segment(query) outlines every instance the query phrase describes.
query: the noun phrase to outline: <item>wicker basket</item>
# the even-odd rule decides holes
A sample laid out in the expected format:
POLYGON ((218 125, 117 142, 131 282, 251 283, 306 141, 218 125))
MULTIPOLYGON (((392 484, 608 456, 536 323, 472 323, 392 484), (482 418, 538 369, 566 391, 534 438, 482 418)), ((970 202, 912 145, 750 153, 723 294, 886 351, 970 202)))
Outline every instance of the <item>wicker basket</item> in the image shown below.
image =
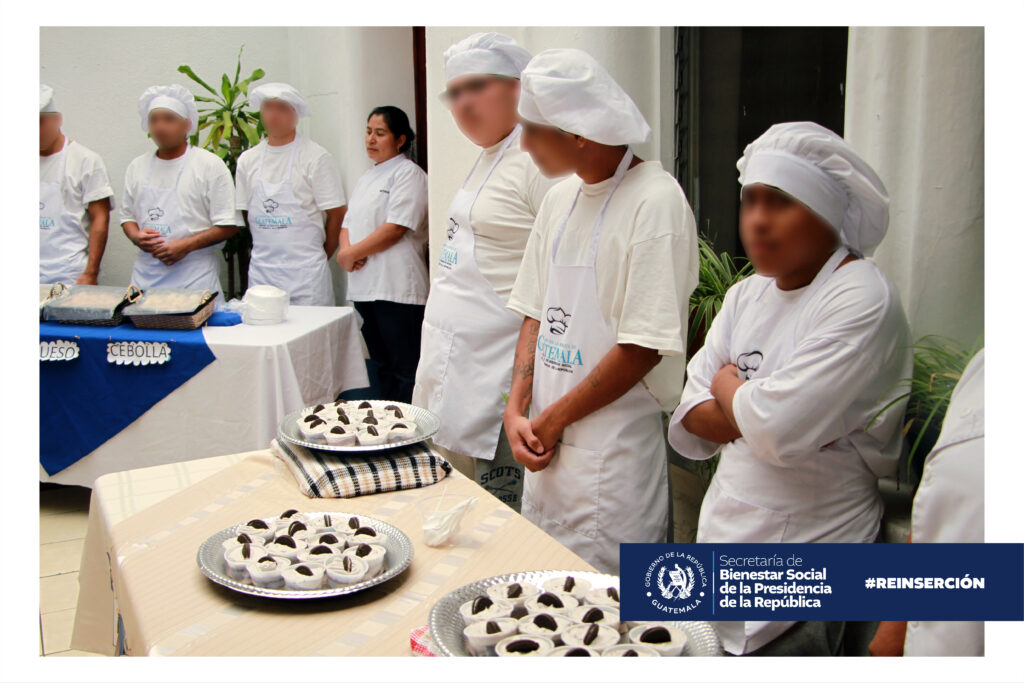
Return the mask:
MULTIPOLYGON (((101 326, 116 327, 122 323, 124 318, 122 310, 127 305, 135 302, 141 296, 142 292, 135 285, 130 285, 126 291, 125 298, 116 306, 111 317, 107 318, 93 319, 61 319, 51 320, 51 322, 57 322, 61 324, 74 325, 101 326)), ((48 301, 60 298, 59 292, 57 296, 52 296, 48 301)))
POLYGON ((195 311, 191 313, 148 315, 131 315, 127 316, 130 322, 138 328, 153 329, 163 329, 192 330, 197 329, 205 323, 213 313, 215 301, 217 294, 215 293, 195 311))

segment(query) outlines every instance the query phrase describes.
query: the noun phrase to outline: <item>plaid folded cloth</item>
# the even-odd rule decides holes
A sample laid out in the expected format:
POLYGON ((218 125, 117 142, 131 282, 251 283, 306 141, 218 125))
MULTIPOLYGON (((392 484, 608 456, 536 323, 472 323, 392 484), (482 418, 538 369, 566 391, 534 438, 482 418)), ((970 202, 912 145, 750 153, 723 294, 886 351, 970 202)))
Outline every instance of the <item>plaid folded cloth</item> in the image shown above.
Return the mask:
POLYGON ((309 498, 347 498, 378 493, 429 486, 439 481, 452 472, 451 464, 422 443, 392 450, 380 455, 345 456, 340 453, 320 452, 275 439, 271 444, 271 450, 288 468, 295 478, 302 493, 309 498))
POLYGON ((433 648, 433 641, 428 631, 428 626, 424 625, 410 631, 410 645, 414 656, 438 657, 433 648))

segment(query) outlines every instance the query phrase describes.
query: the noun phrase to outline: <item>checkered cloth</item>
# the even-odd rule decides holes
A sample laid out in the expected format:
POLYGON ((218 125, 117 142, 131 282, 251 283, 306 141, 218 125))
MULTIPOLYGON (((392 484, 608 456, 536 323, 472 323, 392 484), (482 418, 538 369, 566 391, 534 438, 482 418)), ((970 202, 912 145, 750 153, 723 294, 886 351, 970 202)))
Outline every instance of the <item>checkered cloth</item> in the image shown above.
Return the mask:
POLYGON ((319 451, 276 440, 271 444, 272 452, 281 459, 295 478, 301 492, 309 498, 346 498, 405 489, 419 488, 434 484, 451 473, 453 466, 423 443, 383 452, 379 455, 366 455, 346 456, 336 452, 319 451))
POLYGON ((416 656, 434 657, 438 656, 433 649, 433 641, 428 631, 428 626, 424 625, 410 631, 410 646, 415 657, 416 656))

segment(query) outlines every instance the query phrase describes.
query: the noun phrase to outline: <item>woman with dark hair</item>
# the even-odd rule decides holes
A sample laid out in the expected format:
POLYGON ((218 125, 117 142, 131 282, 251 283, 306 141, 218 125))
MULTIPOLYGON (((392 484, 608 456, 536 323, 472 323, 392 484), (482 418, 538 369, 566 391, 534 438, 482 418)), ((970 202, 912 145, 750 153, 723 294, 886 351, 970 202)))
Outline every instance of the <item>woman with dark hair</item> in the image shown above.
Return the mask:
POLYGON ((366 155, 376 164, 360 177, 354 189, 342 227, 337 262, 348 274, 348 296, 363 319, 362 332, 368 348, 371 363, 377 369, 379 398, 410 402, 419 356, 422 323, 428 290, 428 273, 425 257, 427 241, 427 176, 407 155, 415 137, 406 114, 394 105, 374 108, 368 117, 365 138, 366 155))

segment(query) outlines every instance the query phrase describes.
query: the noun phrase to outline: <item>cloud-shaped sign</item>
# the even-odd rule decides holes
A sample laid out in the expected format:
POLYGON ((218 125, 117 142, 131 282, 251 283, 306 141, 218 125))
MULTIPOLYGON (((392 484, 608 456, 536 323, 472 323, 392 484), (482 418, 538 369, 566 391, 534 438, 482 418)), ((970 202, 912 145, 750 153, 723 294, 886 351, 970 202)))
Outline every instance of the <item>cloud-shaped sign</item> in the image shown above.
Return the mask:
POLYGON ((547 322, 550 323, 549 329, 552 334, 561 335, 565 333, 567 329, 571 315, 559 307, 552 307, 547 309, 546 316, 547 322))
POLYGON ((272 198, 268 198, 263 201, 262 205, 264 209, 267 214, 273 213, 279 206, 279 203, 272 198))

